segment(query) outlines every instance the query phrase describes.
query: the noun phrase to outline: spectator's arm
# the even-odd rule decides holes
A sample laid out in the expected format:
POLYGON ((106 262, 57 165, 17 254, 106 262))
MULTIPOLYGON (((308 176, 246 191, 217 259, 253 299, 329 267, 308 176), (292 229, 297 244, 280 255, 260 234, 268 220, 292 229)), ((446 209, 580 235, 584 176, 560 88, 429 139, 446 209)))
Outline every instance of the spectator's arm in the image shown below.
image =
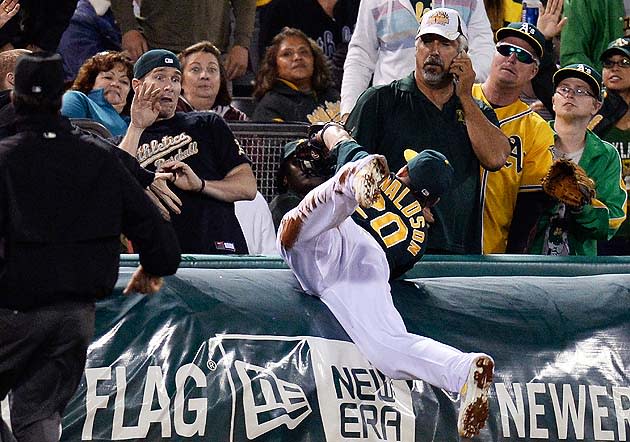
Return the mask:
POLYGON ((69 118, 92 118, 88 111, 87 98, 82 92, 76 91, 67 91, 62 98, 62 103, 61 114, 69 118))
POLYGON ((599 57, 599 54, 592 54, 590 49, 591 43, 596 36, 597 29, 599 28, 590 14, 591 9, 586 4, 593 0, 572 0, 566 2, 564 6, 564 12, 568 20, 561 33, 560 54, 560 62, 561 66, 576 63, 584 63, 596 68, 600 63, 594 61, 593 56, 599 57))
POLYGON ((379 44, 376 32, 376 24, 369 8, 370 2, 362 1, 359 8, 356 25, 349 43, 344 68, 341 92, 341 114, 346 115, 351 112, 359 96, 367 89, 374 71, 378 57, 379 44))
POLYGON ((240 46, 246 49, 250 47, 252 37, 254 28, 256 4, 256 0, 231 0, 235 18, 234 35, 234 46, 240 46))
POLYGON ((133 2, 130 0, 111 0, 111 9, 116 20, 123 34, 131 30, 140 30, 133 11, 133 2))
POLYGON ((488 18, 483 0, 477 0, 475 5, 472 10, 470 19, 468 23, 469 51, 476 77, 476 82, 484 82, 488 77, 493 56, 494 56, 495 46, 491 26, 488 18))

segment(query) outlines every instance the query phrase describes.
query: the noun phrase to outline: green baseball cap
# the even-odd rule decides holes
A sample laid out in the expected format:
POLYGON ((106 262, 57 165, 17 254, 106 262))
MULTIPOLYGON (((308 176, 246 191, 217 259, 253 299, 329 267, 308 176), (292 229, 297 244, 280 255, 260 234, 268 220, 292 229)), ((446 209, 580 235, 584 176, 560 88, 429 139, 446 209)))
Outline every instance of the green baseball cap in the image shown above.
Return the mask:
POLYGON ((604 52, 600 55, 600 60, 603 61, 616 53, 623 56, 630 58, 630 38, 619 38, 614 40, 609 44, 604 52))
POLYGON ((544 35, 532 24, 524 22, 513 22, 508 25, 498 30, 495 35, 497 42, 503 39, 511 36, 525 40, 534 48, 538 57, 542 58, 544 54, 545 40, 546 42, 544 35))
POLYGON ((136 62, 133 69, 134 77, 139 80, 156 68, 161 67, 170 67, 178 69, 181 73, 181 65, 177 57, 173 52, 163 49, 153 49, 143 54, 136 62))
POLYGON ((448 160, 443 154, 431 149, 426 149, 419 152, 409 149, 405 149, 404 155, 408 167, 412 190, 426 197, 437 198, 442 196, 450 187, 454 178, 454 169, 448 160))
POLYGON ((601 95, 601 89, 602 77, 597 71, 590 66, 585 64, 570 64, 556 71, 553 77, 553 84, 555 89, 561 81, 567 78, 578 78, 583 80, 590 85, 596 98, 600 99, 601 95))

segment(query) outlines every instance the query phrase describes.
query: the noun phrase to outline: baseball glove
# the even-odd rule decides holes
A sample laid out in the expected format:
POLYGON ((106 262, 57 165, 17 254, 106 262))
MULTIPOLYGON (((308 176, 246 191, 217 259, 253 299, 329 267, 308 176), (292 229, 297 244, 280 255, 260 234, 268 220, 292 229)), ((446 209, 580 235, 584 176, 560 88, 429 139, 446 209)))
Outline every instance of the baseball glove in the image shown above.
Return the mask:
POLYGON ((587 176, 583 168, 571 161, 565 159, 561 159, 554 162, 547 174, 542 181, 543 190, 552 197, 572 208, 579 209, 585 205, 590 204, 595 195, 595 182, 587 176))
POLYGON ((308 139, 300 140, 296 148, 295 157, 300 167, 306 176, 316 176, 327 177, 331 176, 334 171, 335 162, 330 156, 328 151, 323 142, 319 142, 315 137, 312 136, 308 139))

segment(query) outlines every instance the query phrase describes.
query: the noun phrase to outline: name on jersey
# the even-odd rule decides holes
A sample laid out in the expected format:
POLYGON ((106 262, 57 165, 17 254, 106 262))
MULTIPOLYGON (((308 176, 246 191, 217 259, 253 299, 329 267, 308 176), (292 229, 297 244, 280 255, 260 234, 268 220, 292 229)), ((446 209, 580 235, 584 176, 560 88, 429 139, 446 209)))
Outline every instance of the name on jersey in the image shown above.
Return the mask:
MULTIPOLYGON (((370 227, 377 232, 387 248, 392 247, 406 240, 409 236, 409 225, 412 229, 411 238, 407 250, 411 255, 416 256, 421 250, 421 245, 426 241, 426 222, 422 212, 422 205, 414 198, 412 202, 403 206, 402 201, 409 193, 410 189, 397 180, 389 177, 382 182, 380 186, 382 193, 371 208, 384 214, 375 216, 370 222, 370 227), (384 197, 388 198, 397 209, 399 213, 389 211, 385 212, 386 208, 384 197), (384 234, 386 227, 389 233, 384 234), (403 221, 403 216, 408 222, 403 221)), ((366 220, 369 216, 359 207, 356 212, 366 220)))
POLYGON ((193 140, 191 136, 184 132, 175 136, 166 135, 160 140, 152 140, 139 146, 136 156, 142 167, 146 167, 153 162, 157 170, 166 160, 174 160, 181 161, 188 157, 198 153, 198 143, 193 140), (167 158, 170 153, 172 155, 167 158))

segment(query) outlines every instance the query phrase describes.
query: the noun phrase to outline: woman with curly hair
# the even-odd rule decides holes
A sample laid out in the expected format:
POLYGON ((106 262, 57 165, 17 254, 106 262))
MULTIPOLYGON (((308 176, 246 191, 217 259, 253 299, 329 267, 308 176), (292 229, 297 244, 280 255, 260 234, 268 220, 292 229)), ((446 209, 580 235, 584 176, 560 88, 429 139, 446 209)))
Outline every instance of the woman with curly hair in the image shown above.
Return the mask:
POLYGON ((182 69, 182 90, 176 110, 185 112, 196 111, 213 111, 225 119, 231 121, 246 120, 247 116, 231 104, 232 98, 228 88, 227 77, 224 66, 221 60, 221 54, 218 48, 208 41, 201 41, 183 50, 178 56, 182 69))
POLYGON ((253 120, 257 121, 294 122, 307 122, 307 117, 313 110, 327 101, 334 102, 339 100, 339 92, 332 87, 332 81, 327 59, 317 44, 300 30, 285 27, 280 33, 273 38, 271 45, 267 48, 257 77, 254 96, 258 102, 253 115, 253 120))
POLYGON ((130 101, 131 81, 133 77, 133 70, 131 62, 120 52, 101 52, 86 60, 80 69, 71 89, 64 94, 61 113, 65 116, 71 118, 88 118, 103 124, 115 136, 126 134, 129 123, 129 117, 120 115, 130 101))

